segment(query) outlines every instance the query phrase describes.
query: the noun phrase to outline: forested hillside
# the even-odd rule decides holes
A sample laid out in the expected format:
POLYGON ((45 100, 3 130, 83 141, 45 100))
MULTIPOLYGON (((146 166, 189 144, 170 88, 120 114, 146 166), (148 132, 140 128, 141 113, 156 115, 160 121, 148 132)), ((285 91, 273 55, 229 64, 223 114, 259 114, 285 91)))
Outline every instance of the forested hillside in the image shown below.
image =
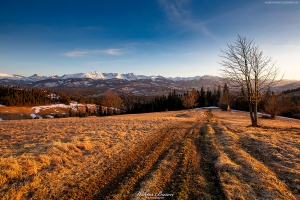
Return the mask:
POLYGON ((48 104, 59 103, 70 104, 70 97, 63 93, 58 93, 52 90, 43 89, 31 88, 26 88, 18 86, 1 86, 0 84, 0 104, 6 105, 9 106, 29 106, 44 105, 48 104))

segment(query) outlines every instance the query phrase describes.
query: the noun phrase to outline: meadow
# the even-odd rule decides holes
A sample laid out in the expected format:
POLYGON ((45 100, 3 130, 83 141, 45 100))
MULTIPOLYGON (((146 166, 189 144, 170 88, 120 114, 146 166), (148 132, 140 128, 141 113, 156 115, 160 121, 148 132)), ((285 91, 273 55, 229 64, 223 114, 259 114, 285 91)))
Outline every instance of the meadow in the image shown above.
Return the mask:
POLYGON ((239 112, 224 112, 217 110, 200 109, 169 112, 103 117, 71 118, 31 120, 13 120, 0 122, 0 199, 145 199, 149 198, 180 199, 300 199, 300 120, 280 119, 273 120, 260 118, 261 127, 257 128, 249 127, 250 121, 247 113, 239 112))

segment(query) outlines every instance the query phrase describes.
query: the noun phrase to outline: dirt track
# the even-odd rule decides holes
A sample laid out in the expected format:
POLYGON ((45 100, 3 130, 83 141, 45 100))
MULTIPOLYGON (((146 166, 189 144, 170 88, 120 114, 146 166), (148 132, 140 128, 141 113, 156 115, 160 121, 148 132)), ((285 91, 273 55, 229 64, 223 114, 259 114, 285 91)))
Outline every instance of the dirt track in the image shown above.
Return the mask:
POLYGON ((64 194, 60 195, 63 199, 71 198, 100 199, 142 199, 147 196, 158 197, 164 195, 172 195, 164 198, 181 199, 217 199, 224 198, 218 184, 216 173, 213 167, 213 161, 209 155, 204 155, 208 150, 210 146, 199 147, 204 141, 204 133, 200 134, 203 122, 182 122, 182 123, 160 130, 159 137, 154 137, 144 143, 140 144, 138 148, 126 153, 125 156, 111 162, 110 166, 105 170, 91 177, 81 184, 81 189, 82 193, 78 193, 78 188, 74 188, 64 194), (87 191, 93 191, 97 187, 97 193, 87 193, 87 191), (73 194, 72 190, 77 192, 73 194))
POLYGON ((135 152, 131 152, 124 158, 120 160, 122 165, 117 166, 113 165, 99 180, 106 180, 108 184, 103 184, 98 193, 93 195, 93 199, 141 199, 148 195, 154 197, 160 197, 159 192, 162 195, 172 195, 164 198, 181 199, 225 199, 220 187, 214 166, 215 158, 211 156, 209 143, 205 144, 205 132, 201 131, 203 128, 203 122, 186 122, 166 129, 161 131, 161 137, 155 138, 140 146, 135 152))

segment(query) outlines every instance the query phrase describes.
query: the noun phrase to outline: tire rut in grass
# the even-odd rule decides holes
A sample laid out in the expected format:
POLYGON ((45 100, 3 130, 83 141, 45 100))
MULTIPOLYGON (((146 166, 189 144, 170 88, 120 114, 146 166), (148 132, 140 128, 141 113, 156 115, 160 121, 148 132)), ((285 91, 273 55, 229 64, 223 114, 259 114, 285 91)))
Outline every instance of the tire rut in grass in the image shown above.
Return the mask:
POLYGON ((210 189, 212 190, 207 190, 208 182, 204 176, 204 171, 203 173, 201 162, 200 163, 201 158, 200 154, 202 154, 199 148, 201 136, 200 135, 200 127, 202 126, 201 122, 194 125, 194 126, 187 130, 186 134, 181 144, 178 154, 178 162, 176 168, 173 173, 172 180, 167 183, 164 190, 174 194, 174 199, 223 199, 219 197, 221 196, 215 194, 216 192, 215 188, 210 189))
MULTIPOLYGON (((181 140, 178 140, 175 148, 176 150, 174 154, 174 159, 176 163, 174 165, 174 170, 172 170, 172 174, 170 175, 170 179, 163 185, 165 185, 162 191, 165 193, 172 194, 174 194, 175 197, 180 188, 178 188, 178 184, 179 184, 183 181, 179 178, 185 173, 182 172, 183 164, 182 166, 183 156, 183 151, 184 141, 186 141, 186 139, 190 130, 195 126, 195 124, 191 127, 184 127, 183 130, 185 132, 181 133, 183 134, 180 139, 181 140)), ((172 200, 174 198, 173 196, 172 200)))
POLYGON ((138 159, 144 156, 158 145, 166 138, 168 133, 164 130, 161 130, 161 133, 153 134, 155 136, 148 138, 147 142, 143 142, 138 146, 131 149, 126 152, 121 156, 113 160, 105 166, 99 167, 99 173, 91 175, 90 177, 85 180, 78 186, 80 188, 67 192, 67 194, 62 195, 62 199, 67 199, 71 198, 78 199, 102 199, 106 196, 118 186, 121 181, 122 183, 122 178, 126 176, 126 173, 133 169, 136 163, 140 162, 138 159))
POLYGON ((140 192, 145 192, 149 191, 153 194, 158 194, 159 192, 163 192, 165 193, 167 191, 163 191, 163 189, 166 183, 170 178, 170 173, 171 173, 175 170, 176 164, 175 165, 173 164, 178 162, 176 155, 178 154, 181 141, 184 136, 185 133, 180 132, 175 135, 175 137, 171 142, 165 150, 164 150, 148 172, 136 182, 136 183, 133 190, 133 195, 130 196, 133 198, 137 198, 137 194, 140 192))
POLYGON ((136 161, 134 162, 121 172, 111 181, 96 194, 93 198, 96 199, 123 199, 127 198, 127 196, 131 194, 135 186, 159 159, 163 159, 163 158, 167 152, 166 148, 171 141, 174 135, 174 131, 178 129, 174 129, 165 130, 165 133, 154 141, 149 149, 138 155, 136 161))
POLYGON ((215 163, 218 157, 218 155, 214 148, 212 144, 211 138, 207 136, 207 124, 203 126, 202 127, 200 131, 200 138, 198 142, 197 149, 201 157, 200 162, 201 169, 206 182, 207 188, 206 188, 208 193, 206 197, 203 199, 226 199, 221 186, 217 170, 215 168, 215 163))

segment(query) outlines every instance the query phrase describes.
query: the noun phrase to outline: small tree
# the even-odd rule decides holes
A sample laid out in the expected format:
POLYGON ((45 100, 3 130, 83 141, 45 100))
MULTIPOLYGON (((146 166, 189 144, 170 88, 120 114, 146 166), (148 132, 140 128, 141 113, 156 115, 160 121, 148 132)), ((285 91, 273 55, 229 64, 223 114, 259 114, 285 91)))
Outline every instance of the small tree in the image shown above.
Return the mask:
POLYGON ((121 98, 115 93, 109 90, 107 92, 106 90, 103 100, 101 101, 101 105, 103 105, 109 107, 117 108, 122 109, 123 107, 123 102, 121 98))
POLYGON ((273 92, 271 96, 267 101, 265 107, 265 112, 269 114, 270 114, 271 119, 275 119, 276 115, 282 114, 282 113, 293 109, 294 108, 293 104, 290 99, 290 98, 282 94, 276 95, 273 92))
POLYGON ((250 118, 253 126, 258 126, 258 121, 257 112, 258 104, 260 100, 260 92, 268 88, 275 85, 280 81, 276 80, 279 74, 279 70, 275 67, 275 63, 272 62, 272 57, 264 56, 262 51, 254 44, 253 40, 250 40, 245 37, 238 36, 235 45, 229 45, 227 50, 222 51, 221 57, 223 60, 219 64, 225 68, 222 71, 225 78, 227 82, 231 87, 236 89, 245 88, 245 93, 249 106, 250 118))
POLYGON ((222 94, 219 101, 219 105, 226 104, 226 105, 230 105, 230 98, 229 89, 226 83, 225 82, 222 94))
POLYGON ((183 95, 181 99, 182 101, 182 103, 185 108, 192 108, 192 109, 196 106, 198 105, 197 100, 199 95, 197 91, 193 89, 190 93, 187 93, 183 95))

